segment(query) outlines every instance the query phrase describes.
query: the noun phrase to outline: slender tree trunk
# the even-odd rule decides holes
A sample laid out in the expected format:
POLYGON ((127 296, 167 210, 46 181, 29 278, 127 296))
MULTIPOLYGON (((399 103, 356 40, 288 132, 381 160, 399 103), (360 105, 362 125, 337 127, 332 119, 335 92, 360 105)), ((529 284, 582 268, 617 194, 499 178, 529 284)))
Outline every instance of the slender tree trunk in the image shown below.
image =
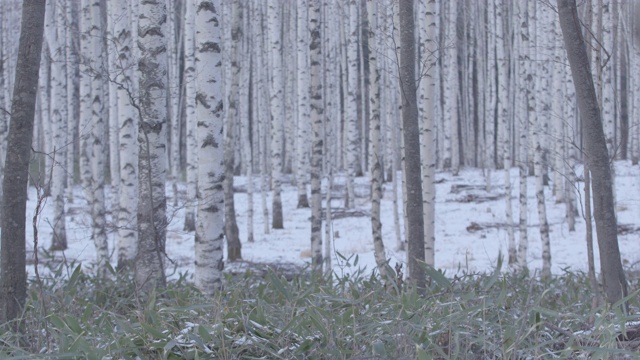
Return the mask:
MULTIPOLYGON (((253 151, 257 144, 252 142, 251 126, 255 131, 256 121, 258 117, 260 99, 257 95, 255 81, 256 55, 254 49, 254 42, 253 37, 244 36, 243 41, 243 49, 242 54, 248 54, 242 58, 244 71, 241 72, 239 95, 239 103, 241 130, 241 141, 243 149, 242 154, 242 162, 246 170, 247 186, 247 242, 254 243, 254 189, 253 166, 253 151)), ((243 27, 249 32, 250 36, 253 35, 250 25, 253 20, 251 13, 244 17, 243 27)), ((252 10, 249 5, 248 10, 252 10)))
POLYGON ((196 4, 189 0, 186 5, 184 27, 184 41, 185 63, 184 68, 185 104, 186 138, 186 189, 187 197, 185 203, 185 221, 183 227, 183 231, 195 231, 196 202, 197 190, 197 174, 198 150, 197 130, 196 107, 196 74, 195 69, 196 65, 195 42, 194 38, 196 31, 195 24, 196 8, 196 4))
MULTIPOLYGON (((575 0, 558 0, 558 8, 561 27, 577 95, 577 100, 582 118, 582 129, 585 136, 585 146, 591 172, 593 176, 594 211, 600 256, 601 270, 603 274, 604 289, 608 302, 612 304, 617 302, 627 295, 627 284, 622 266, 617 236, 617 226, 614 207, 612 183, 608 154, 601 115, 589 64, 584 40, 582 36, 580 21, 578 17, 575 0)), ((626 311, 626 304, 622 307, 626 311)))
POLYGON ((110 161, 109 166, 111 184, 112 203, 115 203, 120 193, 119 189, 121 180, 120 169, 120 159, 122 155, 119 148, 119 114, 117 90, 118 86, 115 78, 118 74, 118 68, 119 56, 115 28, 119 20, 113 16, 120 13, 118 1, 105 1, 106 31, 107 35, 106 44, 107 57, 106 62, 108 73, 106 77, 108 92, 104 95, 108 97, 107 111, 108 110, 107 128, 109 133, 109 141, 108 152, 110 161))
POLYGON ((68 122, 67 128, 68 140, 66 145, 67 171, 67 203, 73 203, 74 199, 75 171, 75 163, 77 159, 79 114, 79 97, 78 84, 80 77, 79 73, 80 69, 78 50, 79 38, 79 27, 77 5, 77 1, 65 1, 66 9, 66 17, 65 26, 67 26, 66 37, 67 88, 67 108, 68 114, 67 118, 68 122))
POLYGON ((367 9, 369 28, 369 37, 368 41, 369 51, 369 55, 368 62, 371 82, 369 90, 370 128, 370 134, 369 138, 371 142, 372 160, 370 165, 371 173, 371 216, 372 234, 374 246, 374 253, 377 267, 381 277, 385 282, 387 278, 387 260, 382 235, 382 227, 380 210, 380 205, 382 197, 382 173, 380 137, 381 137, 380 130, 381 126, 380 115, 380 73, 377 62, 376 33, 378 32, 377 21, 377 3, 373 0, 367 0, 367 9))
POLYGON ((591 191, 591 183, 588 159, 584 164, 584 188, 585 214, 586 234, 588 269, 589 282, 594 295, 593 296, 592 307, 595 308, 599 306, 600 300, 599 288, 596 277, 595 266, 593 240, 592 215, 591 204, 592 200, 591 191))
POLYGON ((353 208, 355 205, 354 178, 356 177, 358 152, 359 148, 358 137, 358 99, 357 95, 359 86, 358 75, 358 48, 359 44, 358 37, 359 22, 358 15, 358 2, 355 0, 349 0, 348 7, 348 24, 347 63, 347 85, 345 130, 346 134, 346 142, 345 146, 347 175, 346 183, 347 192, 345 200, 345 208, 353 208))
POLYGON ((205 295, 212 296, 221 288, 223 282, 222 271, 224 267, 223 256, 224 224, 224 193, 222 189, 224 177, 224 148, 220 146, 222 139, 224 119, 223 114, 223 100, 222 77, 217 65, 222 63, 221 47, 222 39, 222 30, 220 26, 220 17, 221 1, 203 0, 198 3, 195 25, 197 30, 195 38, 197 51, 196 65, 197 81, 196 110, 198 122, 198 186, 197 193, 198 205, 196 221, 195 248, 195 284, 205 295))
MULTIPOLYGON (((551 92, 541 91, 533 98, 537 103, 536 107, 540 115, 533 124, 535 148, 534 159, 534 168, 536 179, 536 194, 540 236, 542 245, 542 258, 543 262, 541 276, 549 279, 551 275, 551 257, 549 223, 547 217, 544 188, 544 179, 546 175, 546 166, 544 158, 547 148, 546 136, 549 132, 547 119, 551 119, 551 92)), ((536 47, 539 58, 550 56, 553 43, 550 37, 552 19, 550 9, 543 5, 536 7, 537 30, 536 47)), ((540 89, 552 89, 552 83, 550 77, 553 71, 548 62, 536 62, 532 65, 536 76, 536 86, 540 89)))
POLYGON ((422 215, 423 208, 420 163, 420 150, 415 65, 416 65, 413 3, 409 1, 402 1, 399 8, 401 49, 400 56, 400 77, 402 100, 403 131, 405 146, 404 158, 405 162, 407 198, 405 205, 408 227, 407 239, 409 248, 407 252, 410 278, 413 283, 422 293, 425 289, 426 285, 425 273, 421 262, 425 262, 424 219, 422 215))
POLYGON ((180 28, 176 22, 177 16, 174 5, 182 3, 181 1, 169 0, 165 0, 167 5, 167 22, 169 35, 167 41, 168 67, 167 65, 168 77, 168 86, 167 91, 168 99, 167 104, 168 108, 169 134, 170 132, 169 154, 168 159, 172 185, 173 201, 173 207, 178 206, 178 201, 177 182, 178 184, 181 169, 180 158, 180 133, 181 125, 180 96, 182 92, 179 79, 179 74, 180 60, 179 55, 181 44, 179 43, 182 38, 180 28), (176 35, 180 41, 176 42, 176 35))
POLYGON ((53 230, 51 245, 51 250, 67 250, 66 224, 65 217, 65 192, 67 168, 65 147, 67 143, 67 101, 65 49, 65 40, 64 7, 59 4, 49 3, 46 17, 48 21, 52 23, 52 30, 45 35, 52 55, 50 83, 50 111, 46 120, 50 125, 53 138, 51 151, 49 155, 52 161, 52 168, 45 170, 51 172, 50 193, 54 203, 53 230))
POLYGON ((520 191, 519 198, 520 202, 519 215, 519 240, 517 258, 518 268, 523 269, 527 268, 528 233, 527 234, 528 216, 528 209, 527 186, 529 145, 528 138, 529 126, 530 90, 526 83, 529 82, 531 60, 529 55, 530 41, 527 0, 520 0, 518 3, 518 18, 520 30, 519 55, 519 78, 518 87, 519 101, 518 101, 520 132, 519 141, 519 183, 520 191))
POLYGON ((25 232, 28 172, 35 114, 36 92, 38 84, 38 72, 41 56, 44 28, 45 0, 30 0, 23 3, 19 45, 11 110, 11 117, 5 166, 5 171, 11 175, 3 178, 3 209, 0 257, 1 270, 0 283, 0 322, 5 323, 12 321, 22 313, 25 304, 27 279, 26 262, 26 241, 25 232))
POLYGON ((322 126, 324 118, 324 106, 322 94, 322 57, 321 36, 320 9, 321 11, 320 0, 309 0, 309 30, 310 40, 309 44, 310 64, 310 103, 312 131, 311 183, 311 239, 312 267, 317 274, 321 274, 323 265, 322 242, 322 218, 321 179, 323 148, 322 126))
POLYGON ((273 212, 272 221, 272 228, 277 229, 283 229, 283 214, 281 194, 281 184, 282 162, 283 157, 282 150, 284 111, 284 101, 282 57, 281 30, 282 25, 281 18, 281 8, 282 4, 280 0, 269 0, 267 14, 270 49, 269 54, 270 64, 269 69, 271 73, 270 90, 271 130, 271 160, 273 196, 272 203, 273 212))
POLYGON ((138 25, 138 45, 140 57, 138 63, 140 100, 139 143, 139 157, 138 234, 139 238, 135 266, 135 279, 137 287, 146 290, 165 286, 164 264, 167 220, 166 215, 166 199, 165 188, 167 167, 166 160, 167 136, 167 108, 166 104, 167 84, 167 52, 166 21, 167 11, 165 2, 140 2, 138 25))
MULTIPOLYGON (((311 24, 311 18, 307 19, 307 0, 302 0, 297 2, 297 111, 297 127, 296 156, 297 160, 296 165, 296 182, 298 193, 298 197, 297 208, 305 208, 309 207, 309 201, 307 195, 307 184, 306 175, 308 171, 309 125, 314 123, 306 120, 310 118, 309 95, 310 75, 308 71, 309 67, 309 53, 310 45, 308 24, 311 24)), ((319 14, 316 21, 320 21, 319 14)), ((311 6, 308 11, 312 11, 311 6)))
POLYGON ((232 4, 232 22, 230 50, 231 66, 231 81, 228 94, 228 104, 224 148, 224 167, 225 171, 223 184, 224 194, 225 216, 225 232, 227 243, 227 256, 229 261, 234 261, 242 258, 241 251, 241 245, 239 237, 239 231, 236 220, 233 184, 234 176, 235 154, 234 139, 235 141, 235 124, 239 122, 238 116, 239 78, 241 69, 240 56, 238 49, 243 36, 242 21, 243 16, 242 11, 242 5, 239 0, 234 0, 232 4))

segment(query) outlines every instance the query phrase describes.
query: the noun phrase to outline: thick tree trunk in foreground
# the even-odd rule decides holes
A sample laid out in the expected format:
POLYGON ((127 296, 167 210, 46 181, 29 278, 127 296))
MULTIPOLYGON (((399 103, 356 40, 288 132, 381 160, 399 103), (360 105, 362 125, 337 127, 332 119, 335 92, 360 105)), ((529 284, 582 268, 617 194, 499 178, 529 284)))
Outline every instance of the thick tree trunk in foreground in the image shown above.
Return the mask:
POLYGON ((220 70, 222 62, 221 46, 222 36, 220 21, 221 1, 203 1, 197 6, 196 19, 196 64, 197 84, 196 107, 198 144, 197 191, 198 207, 196 217, 195 252, 195 284, 205 295, 212 296, 222 287, 224 224, 224 194, 223 190, 224 170, 224 152, 222 135, 224 122, 223 107, 222 75, 220 70))
POLYGON ((26 243, 25 234, 28 170, 30 157, 35 113, 35 105, 44 29, 45 0, 28 0, 23 3, 21 29, 13 95, 5 170, 10 175, 3 178, 3 208, 1 246, 0 307, 0 322, 4 323, 13 320, 22 312, 26 297, 26 243))
POLYGON ((137 118, 130 94, 133 90, 133 58, 131 48, 132 44, 130 20, 131 16, 128 0, 118 0, 114 6, 118 14, 110 14, 115 18, 120 19, 114 23, 114 39, 119 59, 116 65, 117 74, 114 79, 121 85, 117 87, 116 93, 118 108, 118 125, 120 160, 120 186, 118 190, 117 224, 118 228, 117 243, 118 269, 126 269, 132 267, 136 255, 138 238, 137 229, 137 219, 135 215, 137 211, 138 173, 137 163, 138 159, 138 138, 136 122, 137 118))
POLYGON ((165 243, 166 239, 166 201, 165 186, 166 180, 167 116, 166 95, 167 75, 166 22, 167 10, 164 2, 140 2, 138 25, 140 59, 138 63, 141 118, 139 122, 139 174, 138 233, 139 237, 135 268, 135 279, 137 287, 147 290, 164 286, 166 282, 164 271, 165 243))
POLYGON ((408 253, 407 251, 410 278, 413 283, 420 291, 424 291, 426 284, 425 274, 422 262, 425 262, 423 205, 421 181, 420 147, 419 136, 416 79, 415 72, 416 57, 415 52, 414 18, 413 1, 401 1, 399 10, 401 47, 400 58, 400 74, 402 101, 402 116, 405 151, 404 155, 405 161, 407 194, 405 203, 407 228, 408 253))
POLYGON ((436 76, 438 53, 436 16, 437 6, 435 0, 430 0, 420 7, 422 13, 420 27, 421 44, 424 48, 421 61, 423 68, 420 81, 420 92, 421 128, 420 134, 421 138, 423 211, 425 238, 425 260, 428 265, 435 266, 435 207, 436 203, 435 182, 435 155, 434 132, 436 120, 436 113, 437 103, 436 76))
POLYGON ((608 303, 612 304, 620 300, 627 295, 627 284, 622 266, 617 236, 617 225, 615 215, 612 180, 607 149, 602 120, 585 45, 581 30, 581 25, 577 12, 575 0, 558 0, 558 9, 565 46, 575 86, 578 106, 582 117, 582 132, 585 137, 585 146, 593 182, 592 186, 594 198, 594 213, 600 256, 601 270, 603 275, 604 289, 608 303))

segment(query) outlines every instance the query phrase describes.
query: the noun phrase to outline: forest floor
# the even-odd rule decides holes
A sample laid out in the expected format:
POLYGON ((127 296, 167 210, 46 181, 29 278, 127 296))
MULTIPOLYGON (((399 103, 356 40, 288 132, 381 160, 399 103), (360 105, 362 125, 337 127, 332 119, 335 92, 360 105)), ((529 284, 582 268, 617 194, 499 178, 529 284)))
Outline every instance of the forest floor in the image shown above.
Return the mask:
MULTIPOLYGON (((442 269, 449 276, 464 272, 489 272, 496 266, 500 255, 506 255, 508 242, 504 192, 504 171, 491 172, 491 188, 487 191, 485 177, 481 169, 462 169, 457 177, 448 172, 437 172, 436 177, 436 268, 442 269)), ((254 243, 247 243, 247 177, 234 178, 236 215, 240 233, 243 261, 226 264, 226 272, 240 272, 248 267, 277 266, 283 269, 297 269, 310 263, 310 208, 297 209, 297 191, 289 175, 283 182, 284 229, 264 233, 260 191, 254 193, 254 243)), ((333 220, 332 225, 332 266, 337 275, 342 275, 361 269, 368 271, 375 268, 370 220, 369 177, 362 177, 355 179, 356 208, 344 209, 344 177, 336 177, 332 193, 333 220)), ((94 256, 94 246, 91 240, 91 222, 89 208, 84 198, 82 189, 78 186, 74 190, 74 203, 67 205, 66 223, 69 249, 49 255, 53 201, 46 202, 37 222, 38 246, 41 252, 39 269, 42 276, 57 263, 62 261, 82 263, 85 270, 90 271, 94 256)), ((640 269, 640 167, 631 165, 629 161, 615 162, 616 169, 615 187, 620 249, 625 268, 632 273, 640 269)), ((582 214, 583 197, 578 192, 578 204, 580 215, 576 217, 576 231, 569 232, 564 203, 556 203, 549 185, 545 189, 547 214, 550 226, 552 273, 559 275, 566 271, 577 272, 587 271, 587 248, 585 238, 585 221, 582 214)), ((185 184, 178 184, 178 207, 174 206, 172 186, 167 184, 169 223, 167 235, 167 253, 173 263, 167 263, 167 275, 174 278, 186 273, 188 280, 193 274, 194 233, 183 231, 186 196, 185 184)), ((528 225, 529 248, 527 256, 530 271, 537 271, 542 267, 540 237, 534 177, 528 177, 528 225)), ((391 267, 406 260, 406 252, 397 250, 393 211, 391 183, 385 183, 382 207, 383 238, 391 267)), ((518 171, 515 167, 511 172, 513 219, 517 222, 519 217, 518 188, 518 171)), ((33 247, 33 228, 29 225, 27 232, 30 276, 34 274, 33 247)), ((36 189, 30 187, 27 220, 31 224, 37 201, 36 189)), ((110 248, 115 263, 115 225, 110 221, 110 248)), ((260 178, 254 177, 254 189, 259 190, 260 178)), ((599 268, 598 248, 595 243, 596 268, 599 268)), ((516 241, 519 237, 518 225, 513 223, 516 241)), ((576 186, 582 190, 585 183, 579 182, 576 186)), ((582 179, 581 169, 577 169, 577 177, 582 179)), ((106 187, 107 198, 111 198, 109 187, 106 187)), ((404 232, 400 215, 400 233, 404 232)), ((271 197, 268 193, 267 204, 271 205, 271 197)), ((323 181, 323 200, 326 185, 323 181)), ((397 198, 402 199, 400 190, 397 198)))

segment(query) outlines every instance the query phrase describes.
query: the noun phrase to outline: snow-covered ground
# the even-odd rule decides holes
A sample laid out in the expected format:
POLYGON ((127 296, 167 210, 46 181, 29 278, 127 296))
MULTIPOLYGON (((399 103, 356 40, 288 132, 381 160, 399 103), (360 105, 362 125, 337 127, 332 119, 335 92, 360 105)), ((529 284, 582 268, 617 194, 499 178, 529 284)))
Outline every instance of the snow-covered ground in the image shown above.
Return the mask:
MULTIPOLYGON (((496 265, 499 254, 507 255, 507 237, 503 177, 503 171, 492 172, 491 192, 484 191, 485 179, 481 169, 462 169, 458 177, 446 172, 437 172, 436 237, 436 267, 444 270, 450 275, 460 271, 489 271, 496 265), (451 191, 458 185, 472 185, 471 190, 451 191), (480 202, 473 200, 475 196, 497 199, 480 202)), ((297 195, 295 186, 285 181, 282 195, 284 210, 284 229, 264 234, 260 192, 254 193, 254 243, 246 243, 247 223, 247 210, 246 177, 235 177, 235 186, 238 191, 235 195, 237 218, 242 244, 243 260, 260 263, 282 263, 303 265, 309 262, 310 209, 296 209, 297 195)), ((335 211, 343 216, 333 220, 333 267, 336 272, 352 271, 336 253, 351 259, 351 265, 358 256, 358 266, 373 269, 375 265, 370 221, 369 182, 365 177, 356 179, 356 210, 346 213, 342 207, 343 179, 337 178, 332 205, 335 211)), ((619 242, 625 267, 636 270, 640 261, 640 167, 632 167, 628 161, 618 161, 616 165, 617 216, 619 225, 626 225, 632 230, 619 234, 619 242)), ((580 216, 576 220, 576 232, 569 232, 565 214, 565 204, 557 204, 551 193, 551 187, 545 187, 547 213, 551 231, 552 272, 559 275, 566 269, 573 271, 586 271, 587 263, 584 219, 580 216)), ((79 187, 74 189, 75 199, 74 204, 68 204, 67 229, 69 249, 55 255, 55 259, 78 260, 88 271, 94 258, 94 248, 91 238, 89 211, 79 187)), ((169 209, 170 223, 167 235, 167 252, 177 267, 177 271, 168 263, 168 274, 188 273, 193 274, 194 234, 182 231, 184 216, 184 184, 179 189, 180 206, 169 209)), ((530 176, 528 186, 529 247, 528 258, 530 270, 541 269, 542 263, 534 178, 530 176)), ((396 250, 391 184, 386 183, 382 208, 383 235, 388 257, 392 264, 406 262, 406 252, 396 250)), ((39 249, 46 249, 50 246, 51 234, 52 202, 47 202, 38 221, 39 249)), ((30 188, 27 216, 27 247, 29 258, 33 258, 33 231, 31 224, 37 198, 35 189, 30 188)), ((515 167, 511 172, 513 212, 514 221, 518 222, 518 175, 515 167)), ((110 235, 110 250, 114 249, 114 231, 110 235)), ((29 261, 29 274, 34 275, 33 262, 29 261)), ((595 244, 596 265, 599 269, 597 244, 595 244)), ((173 198, 171 186, 167 186, 168 197, 173 198)), ((47 273, 46 267, 40 264, 40 273, 47 273)), ((259 189, 259 178, 255 177, 255 189, 259 189)), ((582 198, 579 194, 578 206, 582 206, 582 198)), ((515 233, 517 242, 519 232, 516 226, 515 233)), ((228 269, 237 266, 227 263, 228 269)), ((583 183, 577 185, 582 190, 583 183)))

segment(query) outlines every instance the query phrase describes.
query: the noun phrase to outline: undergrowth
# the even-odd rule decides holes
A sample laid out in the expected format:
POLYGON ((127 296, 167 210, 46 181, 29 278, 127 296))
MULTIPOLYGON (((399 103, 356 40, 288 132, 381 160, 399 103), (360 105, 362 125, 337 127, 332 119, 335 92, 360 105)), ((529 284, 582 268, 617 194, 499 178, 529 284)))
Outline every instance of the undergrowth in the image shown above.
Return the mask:
MULTIPOLYGON (((391 281, 385 283, 377 275, 363 271, 331 277, 313 277, 305 272, 288 281, 281 273, 269 272, 264 276, 249 272, 239 276, 227 275, 225 288, 214 300, 203 297, 184 276, 168 284, 166 288, 146 296, 137 295, 131 277, 112 272, 112 279, 101 280, 84 273, 80 265, 61 265, 49 277, 41 279, 41 286, 31 281, 26 307, 18 325, 20 332, 13 332, 14 326, 2 326, 0 332, 0 358, 28 359, 35 358, 70 359, 451 359, 619 358, 635 356, 632 351, 621 346, 620 337, 625 325, 639 317, 616 312, 617 307, 601 307, 592 311, 592 295, 585 274, 571 272, 543 281, 526 274, 512 274, 498 269, 488 274, 466 274, 452 278, 429 268, 430 284, 424 297, 409 288, 400 289, 391 281)), ((638 314, 637 292, 629 296, 630 313, 638 314)))

